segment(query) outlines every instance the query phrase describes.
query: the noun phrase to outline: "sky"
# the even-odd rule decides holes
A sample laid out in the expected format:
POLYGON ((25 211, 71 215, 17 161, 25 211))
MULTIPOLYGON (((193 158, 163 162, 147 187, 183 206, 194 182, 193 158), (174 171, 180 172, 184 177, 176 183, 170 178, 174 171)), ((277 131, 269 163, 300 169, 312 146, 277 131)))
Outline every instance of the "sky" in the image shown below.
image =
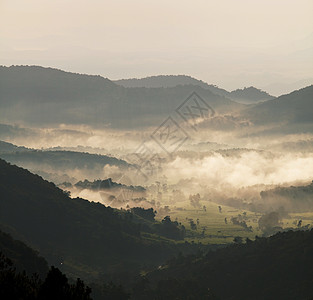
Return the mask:
POLYGON ((97 74, 112 79, 135 78, 164 74, 186 74, 229 90, 253 85, 269 92, 274 95, 279 95, 313 83, 313 0, 170 0, 113 0, 74 0, 0 0, 0 64, 5 66, 16 65, 38 65, 57 68, 80 73, 97 74))

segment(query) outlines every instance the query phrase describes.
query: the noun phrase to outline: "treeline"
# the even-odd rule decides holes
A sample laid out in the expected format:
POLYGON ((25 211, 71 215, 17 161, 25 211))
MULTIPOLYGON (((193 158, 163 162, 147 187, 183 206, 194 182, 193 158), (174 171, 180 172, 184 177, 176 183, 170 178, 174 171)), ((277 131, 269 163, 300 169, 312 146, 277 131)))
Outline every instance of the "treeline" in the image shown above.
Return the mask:
POLYGON ((171 220, 170 216, 165 216, 160 223, 155 221, 156 211, 152 208, 146 209, 139 207, 133 207, 128 213, 130 213, 140 217, 149 222, 147 223, 142 222, 142 230, 146 232, 153 233, 165 237, 169 239, 178 240, 183 240, 186 234, 185 226, 180 223, 176 221, 171 220))
POLYGON ((286 207, 289 212, 304 212, 311 211, 313 207, 313 180, 310 185, 302 186, 279 187, 261 192, 260 195, 264 203, 270 203, 272 207, 277 209, 281 207, 286 207))
POLYGON ((87 189, 99 191, 100 190, 116 189, 123 190, 131 190, 131 191, 144 193, 146 190, 144 187, 140 186, 131 186, 133 185, 128 186, 120 183, 115 182, 110 178, 103 180, 94 180, 93 182, 89 181, 86 178, 84 181, 80 181, 74 184, 74 186, 80 189, 87 189))

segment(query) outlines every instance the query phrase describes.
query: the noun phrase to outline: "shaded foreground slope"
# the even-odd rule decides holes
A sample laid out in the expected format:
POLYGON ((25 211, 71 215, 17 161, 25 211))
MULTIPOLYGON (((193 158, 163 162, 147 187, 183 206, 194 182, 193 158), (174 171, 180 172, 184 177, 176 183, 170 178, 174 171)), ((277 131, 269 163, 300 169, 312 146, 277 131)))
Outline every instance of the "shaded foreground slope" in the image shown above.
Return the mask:
MULTIPOLYGON (((115 273, 137 272, 143 265, 157 265, 179 251, 176 244, 168 239, 155 235, 163 230, 169 224, 145 220, 137 215, 127 211, 119 211, 103 205, 78 198, 73 199, 53 184, 48 182, 24 169, 11 165, 0 159, 0 227, 11 234, 16 238, 25 241, 47 259, 49 263, 59 267, 73 277, 79 276, 85 279, 97 279, 100 273, 104 276, 115 273), (154 226, 156 222, 159 226, 154 226)), ((174 223, 169 223, 170 228, 179 229, 174 223)), ((187 249, 192 249, 188 245, 182 244, 187 249)))
POLYGON ((37 252, 29 247, 24 243, 20 241, 14 239, 8 234, 0 231, 0 252, 7 257, 12 261, 16 269, 20 272, 25 271, 29 275, 33 275, 31 274, 36 273, 42 278, 44 278, 48 272, 48 265, 46 261, 43 257, 38 256, 37 252))
POLYGON ((151 273, 145 278, 143 292, 138 291, 138 299, 167 299, 172 295, 177 295, 177 299, 232 299, 236 300, 267 299, 283 299, 298 300, 313 299, 313 230, 309 231, 291 231, 277 234, 269 238, 258 238, 253 242, 248 240, 246 244, 233 245, 215 252, 210 252, 204 256, 194 255, 186 257, 180 257, 169 262, 163 269, 151 273), (210 293, 216 295, 210 297, 210 293))

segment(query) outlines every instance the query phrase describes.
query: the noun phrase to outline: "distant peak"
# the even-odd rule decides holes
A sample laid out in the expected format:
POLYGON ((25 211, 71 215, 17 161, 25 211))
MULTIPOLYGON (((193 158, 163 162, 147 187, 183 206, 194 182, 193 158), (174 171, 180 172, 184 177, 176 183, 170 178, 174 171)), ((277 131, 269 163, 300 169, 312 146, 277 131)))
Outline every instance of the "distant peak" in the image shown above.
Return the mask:
POLYGON ((239 102, 250 103, 255 103, 257 102, 270 100, 275 98, 264 91, 253 86, 249 86, 251 87, 245 87, 242 89, 237 89, 233 91, 230 93, 230 97, 234 100, 239 102))

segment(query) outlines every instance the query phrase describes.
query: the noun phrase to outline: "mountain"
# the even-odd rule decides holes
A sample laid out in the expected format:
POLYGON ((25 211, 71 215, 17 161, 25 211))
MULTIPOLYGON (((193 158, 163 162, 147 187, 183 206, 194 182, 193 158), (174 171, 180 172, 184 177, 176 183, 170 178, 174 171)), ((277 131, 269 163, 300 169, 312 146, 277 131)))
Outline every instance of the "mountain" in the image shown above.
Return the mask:
POLYGON ((246 88, 242 89, 238 89, 231 92, 228 96, 229 98, 238 102, 246 104, 250 104, 265 101, 274 99, 276 97, 274 97, 270 95, 266 92, 251 86, 251 87, 246 88))
POLYGON ((274 300, 278 299, 293 300, 301 300, 312 299, 313 295, 312 283, 313 273, 313 230, 309 231, 291 231, 277 234, 268 238, 258 238, 254 241, 247 240, 246 244, 234 244, 222 249, 202 255, 180 256, 143 277, 134 288, 133 294, 135 299, 194 299, 257 300, 274 300))
POLYGON ((262 89, 263 89, 270 92, 271 94, 281 96, 279 95, 291 93, 292 91, 301 89, 312 84, 313 80, 312 76, 311 78, 308 78, 296 81, 288 80, 290 82, 273 82, 267 85, 262 87, 262 89))
POLYGON ((46 258, 49 263, 63 270, 72 277, 99 279, 100 274, 105 274, 106 280, 115 274, 137 273, 146 263, 146 267, 159 264, 180 251, 187 252, 197 251, 198 246, 187 243, 178 244, 165 236, 171 235, 180 238, 183 228, 177 223, 167 219, 163 222, 157 222, 152 218, 146 219, 141 216, 146 214, 150 215, 150 211, 142 209, 140 216, 129 211, 112 209, 101 204, 92 202, 79 198, 72 199, 63 191, 59 189, 52 183, 48 182, 24 169, 12 165, 0 159, 0 228, 8 232, 14 237, 25 242, 46 258))
POLYGON ((17 121, 34 126, 65 124, 86 124, 101 128, 133 128, 159 125, 194 92, 198 93, 216 112, 222 114, 243 108, 244 106, 224 97, 216 95, 209 90, 198 86, 188 85, 165 88, 125 88, 114 83, 109 80, 99 76, 95 76, 76 74, 54 69, 32 66, 19 66, 5 67, 1 66, 0 71, 0 117, 3 123, 10 123, 17 121))
POLYGON ((130 79, 124 79, 113 81, 117 84, 125 87, 136 88, 142 87, 149 88, 163 88, 174 87, 184 85, 198 86, 204 89, 206 89, 217 95, 245 104, 257 103, 257 102, 269 100, 276 98, 261 90, 254 87, 239 89, 229 92, 227 90, 220 88, 215 85, 209 84, 201 80, 196 79, 190 76, 184 75, 161 75, 157 76, 146 77, 139 79, 134 78, 130 79))
POLYGON ((312 85, 305 88, 298 90, 286 95, 281 96, 272 100, 266 101, 247 108, 245 110, 241 111, 241 115, 245 117, 257 125, 282 124, 312 124, 313 120, 313 85, 312 85))
POLYGON ((138 78, 127 79, 115 80, 114 83, 125 87, 134 88, 138 87, 153 88, 164 88, 175 87, 181 85, 193 85, 202 87, 204 89, 208 89, 213 93, 217 95, 228 97, 229 96, 229 92, 214 85, 210 85, 205 82, 186 75, 157 75, 159 76, 154 76, 137 79, 138 78))
POLYGON ((5 142, 0 140, 0 153, 10 153, 21 152, 30 151, 32 150, 23 146, 17 146, 11 143, 5 142))
POLYGON ((126 161, 110 156, 94 154, 84 153, 86 152, 63 151, 52 151, 33 150, 29 151, 25 151, 7 152, 0 151, 0 157, 12 163, 25 166, 30 165, 39 165, 43 164, 47 167, 49 167, 61 170, 72 169, 79 169, 84 168, 89 169, 102 168, 106 165, 116 166, 122 168, 127 168, 131 166, 126 161))
POLYGON ((0 158, 2 158, 9 162, 31 170, 35 173, 44 177, 45 179, 50 180, 57 184, 65 182, 63 181, 72 182, 78 181, 74 176, 84 176, 89 175, 96 178, 103 175, 103 168, 106 166, 113 166, 117 167, 116 172, 122 172, 132 167, 131 165, 125 161, 111 156, 96 154, 92 154, 84 152, 68 151, 54 150, 56 151, 30 149, 25 147, 19 147, 13 144, 1 141, 0 142, 0 158))

